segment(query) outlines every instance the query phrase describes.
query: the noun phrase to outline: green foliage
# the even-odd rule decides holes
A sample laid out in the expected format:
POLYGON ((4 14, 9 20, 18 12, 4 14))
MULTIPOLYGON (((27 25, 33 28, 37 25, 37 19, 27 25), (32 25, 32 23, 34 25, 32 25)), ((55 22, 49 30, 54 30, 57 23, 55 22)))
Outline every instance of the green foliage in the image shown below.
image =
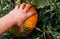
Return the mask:
MULTIPOLYGON (((33 6, 34 6, 37 11, 39 16, 37 25, 35 26, 38 27, 31 32, 33 33, 30 33, 30 35, 26 37, 22 38, 19 38, 13 35, 8 31, 1 36, 0 35, 0 39, 60 39, 60 1, 58 0, 20 0, 20 3, 27 2, 25 3, 29 3, 33 6)), ((15 2, 12 0, 0 0, 0 17, 4 16, 6 14, 15 7, 15 2)))

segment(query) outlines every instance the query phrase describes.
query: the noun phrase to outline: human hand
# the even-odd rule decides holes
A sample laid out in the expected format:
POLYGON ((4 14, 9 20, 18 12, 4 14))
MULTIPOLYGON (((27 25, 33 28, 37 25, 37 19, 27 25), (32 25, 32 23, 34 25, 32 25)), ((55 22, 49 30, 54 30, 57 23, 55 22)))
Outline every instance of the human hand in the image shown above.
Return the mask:
POLYGON ((24 31, 22 29, 22 25, 24 21, 25 20, 29 17, 35 13, 35 11, 31 12, 28 12, 27 14, 27 10, 32 6, 30 5, 29 5, 25 7, 24 8, 25 4, 25 3, 21 4, 20 6, 21 7, 17 6, 13 9, 15 10, 13 10, 9 13, 10 15, 11 16, 12 16, 15 21, 15 23, 20 30, 20 31, 24 31))

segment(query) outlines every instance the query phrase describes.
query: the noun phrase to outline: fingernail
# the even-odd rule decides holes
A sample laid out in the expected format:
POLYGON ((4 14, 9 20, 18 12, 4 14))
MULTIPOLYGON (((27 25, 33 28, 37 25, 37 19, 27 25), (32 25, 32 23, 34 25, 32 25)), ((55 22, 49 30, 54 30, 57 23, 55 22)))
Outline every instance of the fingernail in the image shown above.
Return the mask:
POLYGON ((31 6, 30 3, 29 6, 31 6))
POLYGON ((23 3, 21 4, 25 4, 27 3, 23 3))

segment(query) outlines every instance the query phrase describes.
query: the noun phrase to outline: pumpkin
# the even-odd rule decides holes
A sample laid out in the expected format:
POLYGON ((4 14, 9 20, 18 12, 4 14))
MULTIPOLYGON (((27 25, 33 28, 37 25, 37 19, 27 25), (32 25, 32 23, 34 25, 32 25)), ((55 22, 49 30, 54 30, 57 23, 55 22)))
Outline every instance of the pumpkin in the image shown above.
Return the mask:
MULTIPOLYGON (((16 37, 21 37, 29 35, 29 33, 31 33, 36 26, 38 18, 38 16, 37 11, 36 13, 25 20, 22 26, 24 31, 25 32, 20 32, 19 33, 18 28, 14 27, 10 28, 9 30, 12 34, 18 36, 16 37)), ((27 12, 27 13, 32 11, 36 11, 34 7, 30 7, 30 8, 27 12)), ((30 4, 25 4, 27 5, 25 7, 28 5, 30 4)))

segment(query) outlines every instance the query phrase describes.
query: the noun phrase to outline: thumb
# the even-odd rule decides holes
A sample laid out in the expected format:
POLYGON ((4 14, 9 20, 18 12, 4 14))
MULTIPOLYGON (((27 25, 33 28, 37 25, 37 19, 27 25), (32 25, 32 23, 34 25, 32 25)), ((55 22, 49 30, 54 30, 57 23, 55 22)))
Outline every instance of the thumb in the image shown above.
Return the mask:
POLYGON ((19 32, 24 32, 23 29, 22 24, 19 28, 19 32))
POLYGON ((18 31, 21 32, 23 32, 23 29, 22 25, 19 25, 18 27, 18 31))

